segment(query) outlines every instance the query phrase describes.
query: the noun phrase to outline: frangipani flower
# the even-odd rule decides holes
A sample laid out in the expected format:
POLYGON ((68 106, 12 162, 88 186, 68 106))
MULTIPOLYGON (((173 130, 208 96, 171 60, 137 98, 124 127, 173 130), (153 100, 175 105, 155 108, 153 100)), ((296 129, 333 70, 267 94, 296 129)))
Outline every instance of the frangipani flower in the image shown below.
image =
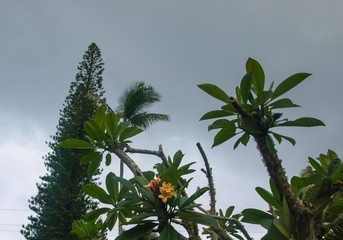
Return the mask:
POLYGON ((162 191, 169 192, 174 192, 174 186, 170 183, 163 182, 162 187, 160 187, 160 189, 161 193, 162 191))
POLYGON ((148 185, 144 186, 146 188, 150 188, 153 192, 153 190, 158 188, 159 186, 160 179, 159 177, 155 180, 150 181, 150 183, 148 185))
POLYGON ((160 192, 161 194, 157 197, 161 198, 164 203, 167 202, 168 199, 172 198, 172 196, 176 197, 176 192, 174 190, 174 186, 170 183, 163 182, 162 187, 160 187, 160 192))

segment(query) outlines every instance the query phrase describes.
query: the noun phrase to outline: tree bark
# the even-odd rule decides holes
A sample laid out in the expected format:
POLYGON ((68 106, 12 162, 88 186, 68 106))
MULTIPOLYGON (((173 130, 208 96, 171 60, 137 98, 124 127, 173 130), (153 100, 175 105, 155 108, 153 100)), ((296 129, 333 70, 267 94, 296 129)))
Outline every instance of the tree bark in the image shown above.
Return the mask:
POLYGON ((263 136, 255 135, 254 138, 257 144, 257 147, 261 154, 265 165, 270 176, 274 182, 277 189, 280 195, 283 194, 286 200, 290 211, 295 221, 295 234, 297 240, 315 240, 314 219, 312 210, 310 206, 305 202, 295 195, 290 186, 287 179, 285 171, 282 166, 281 161, 278 157, 277 152, 271 152, 268 148, 266 142, 266 137, 264 134, 263 136))

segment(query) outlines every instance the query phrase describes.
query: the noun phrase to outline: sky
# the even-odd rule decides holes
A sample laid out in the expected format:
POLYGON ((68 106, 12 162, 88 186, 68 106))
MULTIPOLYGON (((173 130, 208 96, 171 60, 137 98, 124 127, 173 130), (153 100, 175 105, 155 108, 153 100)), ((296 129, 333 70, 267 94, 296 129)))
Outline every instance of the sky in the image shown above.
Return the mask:
MULTIPOLYGON (((172 0, 130 0, 100 1, 80 0, 41 1, 0 0, 0 67, 1 71, 0 106, 0 239, 11 240, 23 239, 19 232, 21 224, 28 224, 27 216, 33 214, 28 207, 28 199, 37 193, 36 184, 46 172, 42 157, 50 151, 46 143, 55 132, 60 110, 77 71, 77 67, 89 45, 94 42, 100 47, 105 65, 103 83, 108 103, 115 108, 120 93, 132 83, 142 80, 153 86, 161 94, 161 102, 152 107, 151 111, 170 115, 171 122, 158 123, 134 139, 131 147, 156 150, 161 143, 166 155, 172 155, 180 149, 185 155, 185 163, 196 161, 190 193, 194 192, 197 186, 204 187, 208 182, 200 170, 204 165, 196 146, 197 141, 201 143, 213 168, 214 180, 217 193, 217 208, 225 209, 234 204, 236 214, 246 208, 269 209, 254 188, 258 186, 268 189, 268 175, 252 140, 246 148, 241 146, 233 150, 234 139, 211 149, 215 132, 207 132, 207 127, 212 121, 198 121, 204 113, 220 108, 221 103, 200 90, 196 85, 206 83, 216 84, 231 95, 245 73, 245 62, 250 57, 260 62, 265 72, 267 86, 274 80, 276 85, 289 76, 299 72, 309 72, 313 75, 287 94, 294 102, 303 107, 284 111, 284 116, 291 119, 307 116, 321 119, 327 127, 282 129, 278 132, 295 138, 298 143, 294 146, 286 142, 276 147, 289 179, 308 165, 307 156, 315 157, 331 148, 342 157, 341 127, 343 95, 342 71, 343 43, 343 2, 339 0, 292 0, 288 1, 256 0, 239 1, 233 0, 172 0)), ((145 171, 158 162, 157 158, 131 155, 145 171)), ((246 224, 247 229, 255 239, 259 239, 265 231, 258 227, 246 224)), ((117 159, 106 171, 118 172, 119 161, 117 159)), ((208 196, 199 200, 208 209, 208 196)), ((115 231, 109 235, 114 239, 115 231)))

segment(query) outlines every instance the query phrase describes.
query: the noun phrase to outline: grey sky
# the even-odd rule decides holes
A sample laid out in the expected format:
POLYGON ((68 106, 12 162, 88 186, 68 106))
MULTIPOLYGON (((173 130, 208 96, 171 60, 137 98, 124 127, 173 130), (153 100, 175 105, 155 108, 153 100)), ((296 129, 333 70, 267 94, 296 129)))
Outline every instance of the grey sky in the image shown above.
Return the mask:
MULTIPOLYGON (((199 141, 205 149, 213 169, 218 196, 218 208, 226 208, 235 204, 237 212, 249 207, 268 209, 253 189, 257 186, 267 187, 268 177, 253 142, 246 147, 232 151, 233 140, 211 150, 214 133, 207 131, 208 122, 198 122, 205 112, 220 108, 220 104, 195 86, 207 82, 216 84, 232 95, 244 73, 245 62, 249 56, 259 61, 265 69, 267 85, 274 81, 278 83, 292 74, 299 72, 311 72, 312 76, 287 95, 303 108, 286 111, 285 115, 291 119, 304 116, 317 117, 325 122, 326 127, 307 129, 287 129, 282 132, 298 140, 295 148, 285 141, 278 149, 289 177, 299 173, 306 165, 308 156, 314 157, 330 148, 342 156, 341 129, 343 90, 342 76, 343 38, 343 2, 339 0, 323 1, 319 0, 307 1, 303 0, 279 1, 265 0, 259 1, 211 0, 163 1, 159 0, 113 1, 37 1, 1 0, 0 5, 0 64, 1 68, 0 121, 0 157, 1 209, 28 209, 27 199, 36 193, 36 183, 45 172, 42 158, 49 150, 45 143, 55 131, 60 109, 77 72, 76 68, 89 44, 95 42, 100 47, 105 64, 104 85, 109 104, 115 107, 118 96, 130 83, 141 80, 153 85, 162 97, 162 102, 153 107, 153 111, 167 113, 171 118, 171 123, 158 123, 134 141, 133 147, 151 149, 157 149, 158 144, 163 144, 166 154, 171 155, 180 149, 186 154, 185 161, 198 161, 194 168, 198 170, 204 166, 195 145, 199 141)), ((32 212, 0 210, 0 239, 24 239, 16 232, 20 227, 3 224, 19 225, 27 222, 26 218, 32 212)), ((158 160, 134 156, 146 170, 158 160)), ((206 185, 206 180, 202 173, 194 174, 193 187, 206 185)), ((110 169, 116 172, 117 165, 115 161, 110 169)), ((261 229, 249 227, 253 233, 261 229)))

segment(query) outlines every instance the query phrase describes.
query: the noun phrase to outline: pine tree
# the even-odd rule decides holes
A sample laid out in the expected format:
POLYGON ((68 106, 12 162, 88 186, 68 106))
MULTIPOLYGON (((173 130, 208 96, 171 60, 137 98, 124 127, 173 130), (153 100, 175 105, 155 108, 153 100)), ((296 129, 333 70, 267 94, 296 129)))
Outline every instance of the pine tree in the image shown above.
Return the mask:
POLYGON ((41 178, 42 182, 37 184, 38 194, 29 200, 29 208, 37 214, 29 217, 30 223, 23 227, 22 233, 26 239, 38 240, 77 239, 71 230, 73 220, 83 218, 86 212, 96 207, 97 203, 93 201, 82 192, 81 186, 87 184, 95 184, 95 179, 89 179, 87 175, 87 166, 80 166, 80 160, 89 150, 80 150, 60 148, 56 146, 64 140, 76 138, 81 139, 85 139, 85 132, 83 128, 84 122, 93 118, 96 111, 100 104, 99 101, 95 101, 91 96, 98 96, 98 99, 102 99, 104 92, 102 85, 102 73, 104 69, 100 51, 96 44, 92 43, 88 48, 83 57, 83 61, 79 65, 75 81, 71 83, 69 93, 63 105, 64 109, 60 111, 60 116, 57 127, 57 131, 48 144, 52 151, 44 157, 47 170, 47 174, 41 178))

